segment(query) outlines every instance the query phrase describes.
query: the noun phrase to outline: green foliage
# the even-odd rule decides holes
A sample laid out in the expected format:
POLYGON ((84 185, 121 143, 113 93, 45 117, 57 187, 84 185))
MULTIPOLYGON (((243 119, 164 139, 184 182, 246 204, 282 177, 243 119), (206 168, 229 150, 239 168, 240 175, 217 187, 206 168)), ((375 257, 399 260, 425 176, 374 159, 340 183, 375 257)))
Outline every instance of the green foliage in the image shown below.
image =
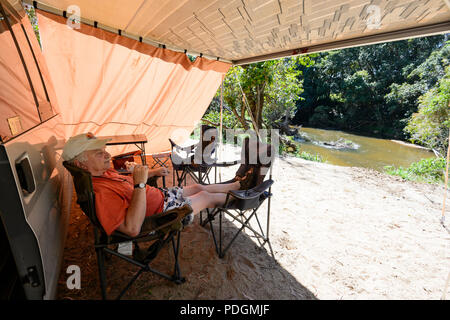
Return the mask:
POLYGON ((290 119, 294 116, 296 109, 296 102, 301 99, 299 95, 303 92, 302 83, 300 79, 301 71, 296 68, 296 59, 285 59, 274 66, 273 80, 268 87, 265 99, 266 104, 263 110, 263 115, 264 121, 269 128, 280 128, 288 125, 290 119))
MULTIPOLYGON (((222 115, 222 122, 224 127, 227 128, 231 129, 236 127, 237 123, 237 119, 236 118, 231 112, 227 110, 223 110, 222 115)), ((217 111, 213 110, 204 115, 203 119, 207 120, 215 124, 220 124, 220 111, 217 111)), ((204 124, 208 124, 208 122, 204 121, 203 122, 204 124)))
POLYGON ((450 66, 446 67, 446 75, 437 82, 438 83, 418 99, 420 103, 418 112, 412 115, 405 129, 411 136, 410 140, 414 143, 419 143, 429 148, 434 149, 442 155, 446 153, 448 145, 450 122, 450 66))
MULTIPOLYGON (((279 146, 279 153, 282 154, 286 154, 299 158, 310 161, 321 162, 321 163, 325 162, 325 158, 324 160, 319 154, 312 154, 308 152, 300 150, 300 146, 298 146, 297 150, 293 151, 286 143, 285 145, 281 139, 279 146)), ((286 136, 287 140, 294 141, 294 138, 291 136, 286 136)))
MULTIPOLYGON (((419 108, 421 108, 421 97, 438 83, 446 74, 445 67, 449 65, 450 51, 450 46, 447 44, 442 46, 430 54, 426 60, 410 71, 411 65, 407 66, 404 70, 405 82, 401 83, 393 83, 390 87, 391 91, 385 97, 388 108, 389 115, 403 115, 403 119, 399 123, 404 126, 409 121, 411 116, 419 108)), ((413 132, 407 129, 403 131, 409 135, 413 132)), ((419 141, 421 140, 413 139, 419 141)))
POLYGON ((40 36, 38 24, 36 14, 33 6, 25 5, 25 10, 27 14, 29 19, 32 26, 37 39, 40 46, 42 47, 40 40, 40 36))
POLYGON ((393 166, 385 166, 385 172, 391 175, 399 176, 406 180, 417 181, 421 182, 434 183, 441 183, 445 182, 446 159, 442 158, 427 158, 414 163, 410 167, 406 168, 401 167, 397 168, 393 166))
MULTIPOLYGON (((224 108, 230 110, 239 122, 239 127, 246 130, 253 127, 252 122, 253 120, 259 129, 264 125, 268 128, 277 128, 283 125, 287 125, 289 121, 294 115, 296 108, 296 102, 300 99, 300 95, 302 91, 301 72, 298 68, 299 65, 308 66, 312 60, 308 57, 293 57, 256 63, 248 65, 234 67, 229 70, 224 80, 223 92, 224 102, 224 108)), ((206 113, 211 112, 215 107, 211 105, 206 113)), ((220 87, 216 94, 216 98, 220 96, 221 90, 220 87)))
POLYGON ((323 106, 321 105, 316 108, 314 113, 311 117, 309 121, 310 124, 315 127, 329 127, 333 125, 333 121, 332 112, 328 106, 323 106))
POLYGON ((419 102, 418 98, 433 86, 444 74, 444 68, 448 64, 449 50, 444 45, 444 36, 433 36, 332 51, 321 53, 310 57, 313 63, 308 66, 298 66, 302 72, 304 92, 300 95, 304 100, 297 101, 297 111, 294 118, 296 124, 349 131, 386 138, 407 139, 407 134, 403 130, 409 117, 417 110, 419 102))
POLYGON ((301 151, 301 152, 296 153, 295 156, 309 161, 321 162, 322 163, 326 161, 318 154, 312 154, 305 151, 301 151))

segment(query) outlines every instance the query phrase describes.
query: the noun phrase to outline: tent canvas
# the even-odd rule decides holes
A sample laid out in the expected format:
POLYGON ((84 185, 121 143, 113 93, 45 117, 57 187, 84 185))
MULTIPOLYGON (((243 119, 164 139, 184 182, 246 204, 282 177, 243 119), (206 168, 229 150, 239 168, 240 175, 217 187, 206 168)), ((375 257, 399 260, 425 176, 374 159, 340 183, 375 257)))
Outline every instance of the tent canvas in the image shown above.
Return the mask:
MULTIPOLYGON (((192 63, 185 54, 159 48, 93 27, 81 24, 78 30, 67 26, 65 18, 39 11, 37 13, 43 50, 56 92, 65 131, 67 137, 80 133, 90 131, 97 135, 108 136, 119 134, 145 134, 149 142, 146 147, 146 151, 151 154, 169 150, 170 146, 168 138, 175 137, 180 141, 187 138, 207 108, 230 64, 199 57, 192 63)), ((113 153, 126 152, 126 147, 114 147, 113 153)))

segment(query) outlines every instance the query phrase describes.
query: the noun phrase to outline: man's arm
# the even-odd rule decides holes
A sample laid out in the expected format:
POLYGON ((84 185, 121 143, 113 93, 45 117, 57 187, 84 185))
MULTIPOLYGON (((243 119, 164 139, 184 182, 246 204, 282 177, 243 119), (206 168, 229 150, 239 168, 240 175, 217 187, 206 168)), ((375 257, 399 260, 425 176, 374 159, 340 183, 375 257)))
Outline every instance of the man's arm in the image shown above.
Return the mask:
POLYGON ((163 167, 159 167, 154 169, 149 169, 148 172, 148 177, 159 176, 167 176, 169 174, 169 170, 167 168, 163 167))
MULTIPOLYGON (((146 208, 146 188, 135 188, 133 192, 131 202, 126 214, 124 222, 116 230, 133 237, 137 236, 140 232, 143 222, 145 218, 146 208)), ((133 171, 133 178, 134 184, 145 183, 148 177, 148 170, 147 166, 143 166, 137 165, 133 171)))

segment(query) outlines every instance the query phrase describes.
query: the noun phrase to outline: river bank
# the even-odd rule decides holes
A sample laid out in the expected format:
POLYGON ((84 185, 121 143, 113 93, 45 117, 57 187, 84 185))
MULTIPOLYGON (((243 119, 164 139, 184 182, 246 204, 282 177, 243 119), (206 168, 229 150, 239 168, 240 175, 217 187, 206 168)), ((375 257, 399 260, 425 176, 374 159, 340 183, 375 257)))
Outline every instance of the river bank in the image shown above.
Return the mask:
MULTIPOLYGON (((197 215, 193 225, 183 231, 180 258, 181 271, 188 281, 181 285, 173 284, 149 274, 143 274, 130 289, 124 299, 440 299, 450 267, 450 256, 449 252, 450 230, 440 224, 444 191, 442 186, 410 182, 369 169, 337 166, 290 157, 276 159, 273 169, 274 181, 270 225, 270 237, 275 259, 271 257, 270 250, 258 249, 250 233, 240 236, 223 260, 217 257, 209 228, 200 227, 197 215)), ((100 299, 95 253, 92 247, 92 228, 75 204, 71 216, 63 267, 59 284, 59 299, 100 299), (63 271, 71 264, 81 265, 82 281, 81 290, 68 290, 65 285, 67 274, 63 271)), ((117 294, 127 278, 137 270, 113 257, 107 270, 109 294, 117 294)), ((155 261, 154 267, 171 271, 172 255, 165 249, 155 261)), ((226 235, 231 237, 238 228, 228 220, 224 225, 226 235)), ((222 171, 223 180, 233 177, 236 167, 222 171)), ((225 146, 226 161, 234 158, 232 146, 225 146)), ((260 219, 264 227, 266 207, 262 207, 260 219)), ((450 220, 450 206, 446 206, 447 221, 450 220)))
POLYGON ((390 141, 403 145, 414 148, 416 148, 428 151, 428 152, 432 152, 432 150, 428 148, 415 144, 414 144, 407 142, 399 140, 393 140, 391 139, 390 141))

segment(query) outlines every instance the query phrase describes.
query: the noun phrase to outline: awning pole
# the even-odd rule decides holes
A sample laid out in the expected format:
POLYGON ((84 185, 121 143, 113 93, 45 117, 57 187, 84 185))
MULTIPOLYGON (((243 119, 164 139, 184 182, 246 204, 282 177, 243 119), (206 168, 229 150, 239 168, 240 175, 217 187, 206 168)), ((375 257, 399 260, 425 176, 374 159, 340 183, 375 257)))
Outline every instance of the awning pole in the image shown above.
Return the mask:
MULTIPOLYGON (((220 151, 219 156, 222 156, 223 140, 223 132, 222 134, 223 126, 223 84, 225 75, 222 75, 221 87, 220 102, 220 116, 219 143, 219 149, 220 151)), ((222 182, 222 177, 221 173, 222 173, 221 167, 219 167, 219 182, 222 182)))
POLYGON ((445 222, 445 210, 447 193, 448 181, 449 162, 450 154, 450 127, 449 129, 448 146, 446 164, 445 185, 445 189, 444 196, 442 213, 441 222, 443 225, 445 222))

